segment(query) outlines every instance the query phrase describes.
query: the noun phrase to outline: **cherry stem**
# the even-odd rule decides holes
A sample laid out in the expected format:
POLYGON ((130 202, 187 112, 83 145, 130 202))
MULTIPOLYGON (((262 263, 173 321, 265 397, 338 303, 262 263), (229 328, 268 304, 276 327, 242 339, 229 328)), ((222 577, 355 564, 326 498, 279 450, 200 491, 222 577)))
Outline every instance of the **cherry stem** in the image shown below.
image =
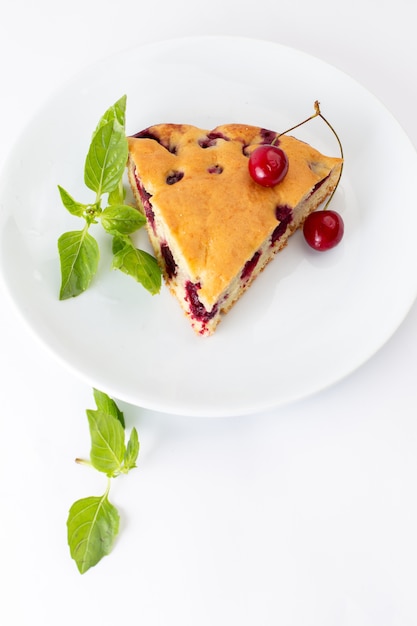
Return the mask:
POLYGON ((315 113, 307 118, 303 121, 282 132, 277 135, 272 143, 272 145, 283 135, 288 133, 297 128, 305 124, 313 119, 318 116, 321 116, 321 114, 318 101, 316 101, 314 107, 315 105, 315 113))
POLYGON ((92 466, 91 462, 88 461, 83 459, 77 458, 76 457, 75 462, 78 464, 92 467, 92 466))
MULTIPOLYGON (((316 100, 314 104, 315 113, 301 122, 281 133, 277 135, 272 143, 272 145, 283 135, 301 126, 315 118, 320 117, 326 124, 330 129, 334 135, 338 143, 342 160, 344 157, 343 148, 339 137, 332 125, 329 122, 323 115, 321 112, 319 102, 316 100)), ((342 163, 338 179, 334 188, 323 209, 326 210, 332 199, 335 193, 341 178, 343 169, 343 161, 342 163)))

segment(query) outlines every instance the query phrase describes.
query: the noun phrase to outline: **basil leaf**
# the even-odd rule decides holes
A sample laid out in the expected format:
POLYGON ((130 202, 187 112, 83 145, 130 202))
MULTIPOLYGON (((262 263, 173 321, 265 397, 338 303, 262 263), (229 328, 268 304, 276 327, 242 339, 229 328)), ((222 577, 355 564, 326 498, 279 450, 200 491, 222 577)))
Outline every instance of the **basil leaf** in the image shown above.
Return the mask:
POLYGON ((134 427, 131 432, 130 437, 127 444, 126 451, 124 459, 124 470, 126 473, 132 469, 136 467, 136 463, 138 456, 140 447, 137 430, 134 427))
POLYGON ((94 397, 96 404, 98 410, 102 412, 112 416, 118 420, 121 424, 124 429, 125 427, 125 422, 123 413, 118 407, 114 400, 109 397, 108 395, 103 392, 93 388, 94 397))
POLYGON ((119 515, 117 509, 108 501, 107 492, 101 497, 94 496, 81 499, 77 501, 71 506, 67 522, 67 534, 71 557, 74 559, 81 574, 85 573, 88 569, 96 565, 102 558, 110 553, 115 538, 119 530, 119 515))
POLYGON ((146 218, 136 209, 127 205, 114 205, 104 209, 100 216, 102 225, 106 231, 113 235, 121 234, 126 235, 130 234, 141 228, 146 222, 146 218))
POLYGON ((123 249, 126 245, 126 238, 119 236, 114 236, 113 239, 112 245, 112 249, 113 255, 115 255, 123 249))
POLYGON ((89 207, 91 205, 82 204, 75 201, 69 193, 58 184, 58 189, 60 194, 61 200, 66 209, 73 215, 79 217, 83 217, 85 212, 89 207))
POLYGON ((116 188, 109 193, 108 198, 108 204, 111 205, 123 204, 125 199, 126 193, 123 183, 123 178, 121 178, 116 188))
POLYGON ((124 428, 118 419, 100 410, 95 411, 91 410, 86 411, 89 423, 91 440, 90 460, 94 468, 110 477, 116 476, 120 473, 126 449, 125 445, 124 428))
POLYGON ((128 154, 128 145, 123 126, 115 119, 111 119, 100 126, 93 137, 86 159, 84 171, 84 181, 87 187, 94 191, 99 198, 104 193, 110 192, 117 188, 119 181, 123 174, 126 166, 128 154))
POLYGON ((98 244, 88 232, 86 227, 81 231, 72 231, 65 233, 58 238, 58 246, 61 269, 61 279, 60 300, 70 298, 78 295, 87 289, 98 268, 99 256, 99 251, 98 244))
POLYGON ((127 97, 124 95, 113 105, 108 108, 99 121, 97 126, 93 134, 93 139, 97 132, 106 122, 114 120, 118 121, 120 125, 125 126, 125 117, 127 97))
POLYGON ((130 244, 126 244, 114 254, 113 261, 113 268, 118 269, 131 276, 140 283, 153 295, 159 293, 161 286, 161 271, 155 258, 146 252, 135 248, 130 244))

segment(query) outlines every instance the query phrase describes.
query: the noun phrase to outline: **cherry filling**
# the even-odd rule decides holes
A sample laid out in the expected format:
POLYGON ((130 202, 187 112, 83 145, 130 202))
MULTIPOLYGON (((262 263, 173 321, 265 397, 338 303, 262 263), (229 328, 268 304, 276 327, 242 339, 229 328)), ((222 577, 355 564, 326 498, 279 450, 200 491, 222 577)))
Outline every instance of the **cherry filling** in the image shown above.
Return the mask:
POLYGON ((249 278, 253 272, 258 262, 261 255, 261 251, 257 251, 249 261, 247 261, 244 267, 240 277, 242 281, 249 279, 249 278))
POLYGON ((242 148, 242 152, 244 156, 249 157, 253 151, 254 146, 269 145, 279 146, 280 142, 277 138, 277 133, 273 131, 265 129, 261 129, 260 134, 261 138, 260 142, 256 144, 252 143, 248 144, 244 144, 242 148))
POLYGON ((177 273, 177 265, 174 260, 172 253, 167 243, 161 243, 160 250, 161 248, 161 254, 164 260, 165 264, 166 272, 169 278, 172 279, 177 273))
POLYGON ((208 173, 213 174, 221 174, 223 171, 223 167, 220 165, 216 164, 216 165, 211 166, 207 169, 208 173))
POLYGON ((156 134, 151 132, 148 128, 145 129, 140 131, 133 135, 131 136, 135 138, 147 139, 151 139, 156 141, 159 143, 161 143, 160 139, 156 134))
POLYGON ((176 146, 172 146, 163 142, 159 136, 154 133, 148 128, 143 130, 136 133, 131 137, 142 139, 151 139, 155 141, 170 152, 176 155, 177 149, 176 151, 176 146))
POLYGON ((316 183, 312 189, 309 195, 311 196, 312 195, 320 188, 329 177, 330 176, 330 172, 328 175, 321 180, 316 183))
POLYGON ((206 137, 199 140, 198 143, 201 148, 208 148, 213 146, 216 145, 218 139, 223 139, 227 141, 231 140, 226 136, 223 134, 219 132, 210 132, 212 133, 208 133, 206 137))
POLYGON ((292 208, 287 205, 278 205, 275 210, 276 219, 280 221, 291 220, 292 218, 292 208))
POLYGON ((293 216, 292 209, 287 205, 280 205, 276 207, 275 212, 277 220, 280 222, 273 232, 271 236, 271 246, 273 246, 281 237, 285 232, 289 224, 292 220, 293 216))
POLYGON ((152 227, 153 231, 156 232, 155 225, 155 218, 151 202, 150 203, 151 194, 148 193, 137 176, 135 171, 135 180, 136 184, 141 200, 145 213, 148 222, 152 227))
POLYGON ((184 176, 184 172, 180 171, 173 171, 167 176, 166 181, 167 185, 172 185, 180 181, 184 176))
POLYGON ((278 146, 279 144, 279 140, 275 141, 277 137, 277 133, 273 131, 266 129, 261 129, 260 133, 262 141, 261 143, 264 144, 272 144, 274 141, 274 145, 278 146))
POLYGON ((201 287, 200 283, 195 284, 188 280, 185 286, 186 296, 186 301, 188 301, 190 306, 190 311, 192 315, 196 320, 206 324, 210 320, 216 315, 218 308, 218 304, 214 305, 211 311, 207 311, 204 305, 199 300, 197 292, 201 287))

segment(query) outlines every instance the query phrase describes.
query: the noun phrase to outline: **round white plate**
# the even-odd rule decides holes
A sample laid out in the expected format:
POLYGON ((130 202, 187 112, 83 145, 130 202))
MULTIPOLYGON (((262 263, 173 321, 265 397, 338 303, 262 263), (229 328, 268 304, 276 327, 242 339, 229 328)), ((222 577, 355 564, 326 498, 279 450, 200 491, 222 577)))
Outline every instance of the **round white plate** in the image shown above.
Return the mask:
MULTIPOLYGON (((53 97, 24 130, 3 172, 0 191, 1 207, 0 237, 1 271, 12 298, 33 331, 59 359, 91 384, 116 398, 151 409, 183 415, 222 416, 255 412, 301 398, 329 386, 357 368, 381 347, 405 317, 417 294, 417 248, 414 243, 417 223, 414 183, 417 160, 413 147, 393 117, 368 91, 340 71, 310 56, 273 43, 236 38, 208 37, 167 41, 130 50, 87 69, 53 97), (344 175, 332 204, 345 220, 345 237, 337 249, 318 254, 306 246, 299 231, 219 325, 213 338, 196 337, 173 297, 163 288, 161 295, 152 297, 129 276, 109 270, 111 241, 96 226, 90 231, 100 241, 102 256, 98 275, 87 292, 68 301, 59 301, 60 272, 56 241, 62 232, 83 227, 81 221, 67 213, 60 201, 56 186, 60 184, 81 202, 93 201, 92 194, 83 184, 83 169, 92 131, 105 109, 127 93, 127 134, 160 122, 192 123, 208 129, 223 123, 240 121, 282 131, 311 115, 315 99, 320 100, 322 112, 338 131, 345 151, 344 175)), ((338 155, 336 139, 319 118, 293 132, 327 154, 338 155)), ((147 246, 144 232, 139 245, 147 246)))

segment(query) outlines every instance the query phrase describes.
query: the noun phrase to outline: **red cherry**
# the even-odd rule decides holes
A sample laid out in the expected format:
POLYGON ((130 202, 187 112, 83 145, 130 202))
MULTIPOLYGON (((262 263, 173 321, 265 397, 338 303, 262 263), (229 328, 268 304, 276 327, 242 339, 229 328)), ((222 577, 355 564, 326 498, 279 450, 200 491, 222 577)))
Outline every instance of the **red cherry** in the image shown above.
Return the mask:
POLYGON ((271 187, 276 185, 283 180, 288 170, 288 158, 284 151, 279 147, 272 145, 261 145, 254 150, 250 155, 249 160, 249 171, 250 175, 255 182, 265 187, 271 187))
POLYGON ((306 219, 303 226, 303 232, 305 239, 310 246, 316 250, 321 251, 329 250, 338 244, 342 239, 344 232, 344 223, 342 217, 336 212, 332 210, 322 210, 311 213, 306 219))

